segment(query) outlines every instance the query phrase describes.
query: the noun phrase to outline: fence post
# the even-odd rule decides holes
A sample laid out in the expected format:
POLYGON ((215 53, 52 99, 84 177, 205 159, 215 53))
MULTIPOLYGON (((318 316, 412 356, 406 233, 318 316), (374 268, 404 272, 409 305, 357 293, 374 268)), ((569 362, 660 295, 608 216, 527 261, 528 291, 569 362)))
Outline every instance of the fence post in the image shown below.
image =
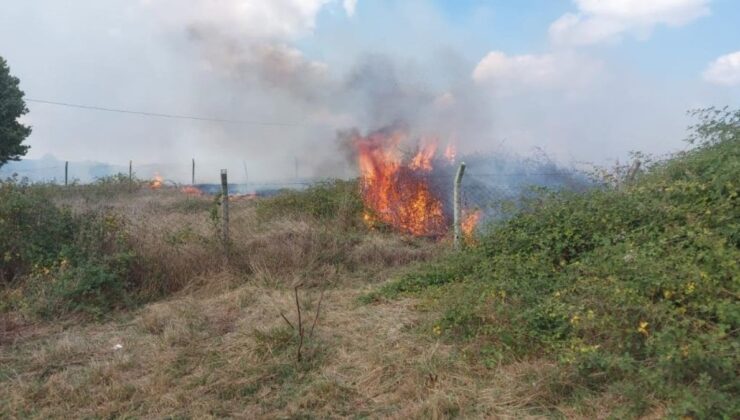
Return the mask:
POLYGON ((69 162, 67 161, 65 161, 65 168, 64 181, 64 185, 67 186, 68 184, 68 166, 69 162))
POLYGON ((626 175, 626 182, 629 183, 633 182, 635 177, 637 174, 639 170, 641 165, 641 161, 638 159, 633 162, 633 163, 628 170, 627 174, 626 175))
POLYGON ((222 168, 221 173, 222 201, 222 226, 223 242, 226 247, 228 245, 229 237, 229 195, 228 191, 227 170, 222 168))
POLYGON ((192 170, 191 185, 195 185, 195 161, 193 157, 192 162, 192 170))
POLYGON ((453 213, 454 245, 455 249, 459 249, 461 244, 462 236, 461 216, 462 218, 461 209, 461 183, 465 169, 465 164, 463 161, 459 167, 454 178, 453 197, 453 213))
POLYGON ((133 189, 132 169, 132 160, 130 160, 129 163, 129 191, 131 192, 133 189))

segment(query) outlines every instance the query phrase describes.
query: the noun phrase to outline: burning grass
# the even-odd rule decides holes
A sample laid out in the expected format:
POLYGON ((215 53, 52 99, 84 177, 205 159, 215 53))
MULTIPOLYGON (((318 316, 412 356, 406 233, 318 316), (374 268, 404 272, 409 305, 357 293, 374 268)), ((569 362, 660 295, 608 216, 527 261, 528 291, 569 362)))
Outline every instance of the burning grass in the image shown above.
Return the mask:
POLYGON ((430 180, 435 164, 441 164, 436 157, 437 147, 436 141, 430 140, 421 142, 416 153, 406 159, 398 149, 407 139, 407 133, 402 130, 381 130, 363 137, 356 133, 352 134, 351 141, 356 149, 358 164, 360 170, 362 198, 366 208, 364 216, 365 221, 370 227, 379 222, 387 224, 402 232, 420 236, 440 237, 446 233, 449 227, 449 209, 445 209, 441 191, 436 190, 430 180))

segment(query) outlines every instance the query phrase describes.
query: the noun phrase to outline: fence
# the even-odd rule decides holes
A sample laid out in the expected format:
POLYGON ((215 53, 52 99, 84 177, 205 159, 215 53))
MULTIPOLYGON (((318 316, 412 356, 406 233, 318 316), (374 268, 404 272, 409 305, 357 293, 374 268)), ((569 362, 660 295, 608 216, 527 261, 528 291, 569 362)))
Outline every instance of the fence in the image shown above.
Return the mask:
MULTIPOLYGON (((447 216, 451 221, 455 247, 461 243, 464 221, 472 217, 479 218, 483 223, 507 218, 519 209, 523 198, 531 194, 533 186, 554 189, 584 189, 588 182, 583 175, 573 170, 562 168, 548 161, 541 162, 528 160, 477 158, 473 157, 466 164, 444 165, 436 168, 427 178, 448 211, 447 216)), ((197 185, 200 192, 223 197, 221 229, 225 245, 229 243, 229 232, 228 195, 239 194, 270 195, 284 189, 302 189, 321 181, 316 179, 294 179, 282 181, 228 183, 227 171, 223 168, 219 182, 197 185)), ((19 178, 28 177, 35 181, 50 182, 63 185, 78 183, 80 169, 68 162, 58 162, 48 166, 39 164, 25 168, 15 165, 1 169, 0 179, 16 173, 19 178)), ((127 177, 132 186, 136 167, 130 160, 127 166, 101 165, 83 167, 88 173, 98 179, 113 175, 127 177)), ((190 181, 194 183, 198 177, 196 162, 193 158, 186 166, 190 181)), ((202 178, 213 178, 213 174, 202 174, 202 178)), ((169 183, 179 186, 176 182, 161 180, 165 185, 169 183)), ((146 170, 156 173, 149 165, 146 170)), ((247 174, 244 167, 245 180, 247 174)))

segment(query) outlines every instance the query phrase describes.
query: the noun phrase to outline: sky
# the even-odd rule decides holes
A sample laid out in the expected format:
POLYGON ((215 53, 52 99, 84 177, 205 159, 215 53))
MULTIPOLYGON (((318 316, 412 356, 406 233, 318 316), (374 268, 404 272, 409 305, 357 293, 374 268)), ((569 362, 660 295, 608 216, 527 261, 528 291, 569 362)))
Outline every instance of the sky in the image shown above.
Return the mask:
POLYGON ((735 0, 241 0, 66 0, 0 0, 0 52, 25 91, 30 111, 22 120, 33 127, 28 158, 54 157, 72 161, 91 160, 125 165, 128 161, 182 165, 182 172, 171 176, 185 178, 192 158, 212 168, 225 167, 240 171, 245 164, 254 179, 288 178, 298 161, 303 176, 346 176, 353 172, 341 134, 353 129, 365 133, 401 124, 417 137, 456 143, 461 153, 505 151, 525 155, 541 152, 566 165, 591 162, 600 164, 626 158, 631 150, 662 154, 683 149, 689 109, 710 106, 740 106, 740 4, 735 0), (175 119, 65 107, 36 101, 48 101, 162 114, 202 117, 236 122, 175 119))

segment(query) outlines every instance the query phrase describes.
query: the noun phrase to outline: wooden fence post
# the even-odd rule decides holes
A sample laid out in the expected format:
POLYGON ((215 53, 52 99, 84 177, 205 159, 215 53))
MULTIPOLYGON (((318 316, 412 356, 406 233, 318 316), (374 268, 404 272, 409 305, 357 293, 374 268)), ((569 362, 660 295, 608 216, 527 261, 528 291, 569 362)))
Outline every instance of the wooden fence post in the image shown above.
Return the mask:
POLYGON ((641 161, 637 158, 632 164, 628 170, 625 181, 628 183, 632 183, 634 180, 641 166, 641 161))
POLYGON ((461 183, 465 169, 465 164, 463 161, 459 167, 454 178, 453 197, 453 218, 454 240, 454 245, 455 249, 459 249, 462 241, 462 231, 461 220, 462 216, 461 211, 461 183))
POLYGON ((229 197, 227 175, 227 170, 222 168, 221 173, 222 201, 222 228, 223 242, 226 247, 229 241, 229 197))
POLYGON ((65 161, 65 166, 64 181, 64 185, 67 186, 68 184, 68 166, 69 162, 67 161, 65 161))
POLYGON ((129 163, 129 190, 130 192, 133 190, 133 186, 132 169, 132 160, 130 160, 129 163))
POLYGON ((195 185, 195 161, 193 157, 192 162, 192 172, 191 181, 191 185, 195 185))

